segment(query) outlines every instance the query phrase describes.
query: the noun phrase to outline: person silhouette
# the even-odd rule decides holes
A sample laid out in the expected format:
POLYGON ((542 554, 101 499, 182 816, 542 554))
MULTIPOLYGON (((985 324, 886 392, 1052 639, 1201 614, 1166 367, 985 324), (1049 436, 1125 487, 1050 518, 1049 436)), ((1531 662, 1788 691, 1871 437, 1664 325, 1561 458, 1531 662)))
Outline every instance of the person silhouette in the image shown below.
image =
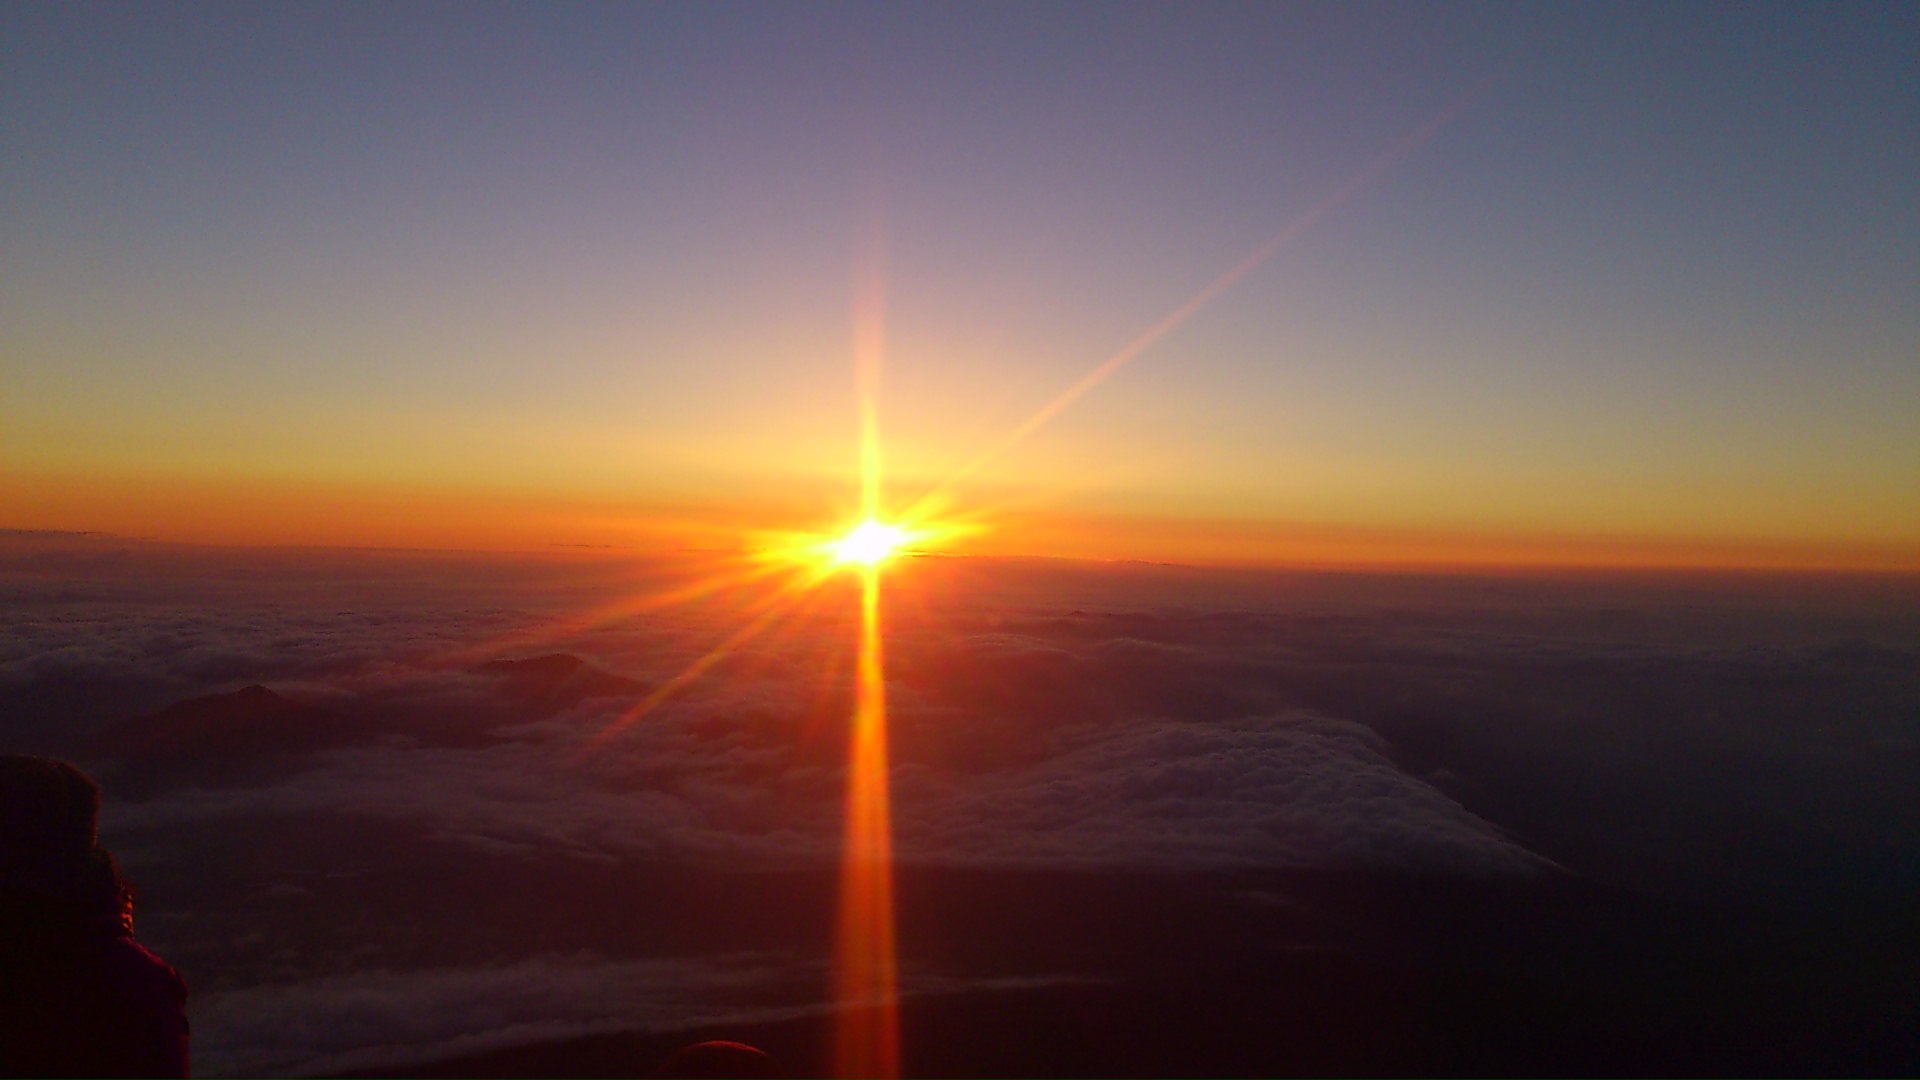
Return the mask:
POLYGON ((0 1076, 185 1077, 189 1066, 185 984, 177 972, 133 939, 133 893, 111 857, 96 841, 101 789, 75 766, 56 759, 0 754, 0 1076))

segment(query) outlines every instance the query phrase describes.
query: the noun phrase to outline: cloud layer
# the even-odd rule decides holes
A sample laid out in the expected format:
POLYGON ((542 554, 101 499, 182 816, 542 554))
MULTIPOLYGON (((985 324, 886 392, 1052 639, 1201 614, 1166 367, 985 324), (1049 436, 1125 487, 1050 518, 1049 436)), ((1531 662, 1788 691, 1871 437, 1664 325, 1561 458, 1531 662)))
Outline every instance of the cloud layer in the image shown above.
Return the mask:
MULTIPOLYGON (((0 709, 13 745, 86 758, 108 782, 107 839, 154 889, 144 927, 190 968, 202 1065, 210 1073, 341 1069, 564 1035, 817 1007, 825 943, 798 929, 759 952, 715 940, 667 957, 652 938, 568 944, 499 912, 544 881, 551 910, 585 912, 612 892, 652 902, 647 882, 679 865, 743 873, 831 868, 838 851, 849 674, 847 607, 825 593, 813 613, 739 647, 683 692, 628 723, 631 707, 741 625, 739 599, 591 621, 572 618, 613 584, 585 588, 573 571, 516 576, 376 560, 297 573, 274 564, 220 577, 197 555, 139 574, 98 553, 76 562, 0 564, 0 709), (339 736, 235 768, 169 771, 159 756, 117 753, 100 736, 168 703, 256 683, 341 727, 339 736), (451 861, 465 889, 501 893, 468 913, 475 941, 421 954, 406 869, 451 861), (581 657, 531 679, 480 665, 557 653, 581 657), (344 953, 340 911, 361 911, 344 953), (613 877, 574 885, 565 865, 613 877)), ((1920 767, 1920 605, 1875 602, 1856 591, 1556 582, 1237 578, 1142 570, 1130 577, 1009 566, 998 579, 969 564, 888 612, 896 852, 906 866, 993 872, 1207 874, 1312 867, 1516 878, 1569 869, 1631 883, 1719 888, 1822 866, 1865 875, 1907 873, 1920 842, 1903 810, 1920 767)), ((701 907, 683 898, 649 915, 694 928, 701 907)), ((921 986, 1009 973, 918 971, 921 986)))

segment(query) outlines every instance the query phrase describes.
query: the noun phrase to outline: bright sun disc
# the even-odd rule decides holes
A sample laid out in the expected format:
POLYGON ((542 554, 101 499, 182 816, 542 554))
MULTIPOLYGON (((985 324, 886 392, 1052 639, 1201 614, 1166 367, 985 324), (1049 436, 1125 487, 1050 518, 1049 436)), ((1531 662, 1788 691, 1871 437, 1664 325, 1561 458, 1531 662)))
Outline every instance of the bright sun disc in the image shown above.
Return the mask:
POLYGON ((832 545, 833 558, 838 562, 874 565, 893 555, 906 539, 905 531, 897 527, 869 520, 861 523, 832 545))

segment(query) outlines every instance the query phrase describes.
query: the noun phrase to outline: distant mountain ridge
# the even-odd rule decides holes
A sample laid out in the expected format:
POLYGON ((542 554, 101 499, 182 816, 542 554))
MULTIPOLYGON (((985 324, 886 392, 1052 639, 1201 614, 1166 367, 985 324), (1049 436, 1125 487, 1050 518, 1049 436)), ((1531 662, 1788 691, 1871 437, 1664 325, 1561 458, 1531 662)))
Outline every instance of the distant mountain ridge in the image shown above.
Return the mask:
POLYGON ((161 788, 181 784, 219 786, 256 781, 303 767, 303 760, 318 752, 363 743, 388 734, 440 744, 490 743, 495 726, 549 716, 594 698, 635 697, 651 689, 649 684, 609 672, 567 652, 525 658, 499 658, 464 670, 493 684, 466 708, 426 707, 407 698, 354 697, 326 706, 305 703, 260 684, 179 700, 155 711, 110 722, 87 742, 84 755, 117 761, 115 788, 131 794, 149 794, 161 788))
POLYGON ((378 730, 365 718, 293 700, 257 683, 236 690, 183 699, 154 712, 111 723, 91 740, 91 753, 120 762, 111 782, 115 791, 140 797, 174 785, 220 786, 255 781, 299 767, 298 763, 313 753, 366 740, 378 730))
POLYGON ((262 685, 252 684, 237 690, 180 700, 155 712, 110 724, 97 738, 98 749, 116 756, 168 757, 189 755, 242 756, 310 751, 340 741, 342 737, 361 734, 330 710, 296 702, 262 685))

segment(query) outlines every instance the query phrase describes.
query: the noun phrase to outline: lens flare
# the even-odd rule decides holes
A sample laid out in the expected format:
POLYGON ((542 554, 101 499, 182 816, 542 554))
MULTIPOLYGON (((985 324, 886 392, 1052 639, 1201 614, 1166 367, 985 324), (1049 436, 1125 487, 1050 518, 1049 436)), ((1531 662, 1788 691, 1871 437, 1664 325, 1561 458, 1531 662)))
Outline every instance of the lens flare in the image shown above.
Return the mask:
POLYGON ((902 528, 869 519, 860 523, 834 544, 832 550, 834 560, 841 563, 854 563, 873 566, 894 555, 907 540, 907 532, 902 528))
MULTIPOLYGON (((804 632, 803 618, 820 599, 848 595, 822 586, 858 574, 858 646, 853 671, 855 699, 848 736, 844 816, 833 966, 835 1023, 830 1072, 844 1078, 898 1078, 902 1066, 884 649, 882 573, 888 573, 913 596, 912 567, 886 565, 912 547, 915 554, 934 555, 954 539, 987 530, 988 510, 957 516, 952 509, 954 487, 1038 429, 1273 258, 1290 243, 1423 146, 1486 90, 1490 77, 1393 145, 1048 403, 941 484, 904 503, 884 498, 877 390, 885 351, 883 245, 876 242, 855 282, 853 323, 859 447, 857 519, 843 531, 787 531, 754 533, 741 553, 712 560, 703 573, 652 596, 625 598, 537 630, 548 637, 589 628, 662 607, 751 590, 764 592, 738 609, 746 622, 614 720, 585 746, 592 752, 762 636, 804 632)), ((492 650, 510 643, 504 638, 483 648, 492 650)))
POLYGON ((877 242, 855 288, 855 359, 860 425, 861 521, 835 549, 861 571, 860 643, 856 671, 856 705, 850 735, 835 963, 836 1026, 833 1055, 833 1074, 848 1078, 888 1078, 901 1076, 885 691, 880 594, 881 564, 906 536, 898 527, 880 524, 881 458, 877 404, 879 379, 884 352, 884 279, 877 242))
POLYGON ((884 666, 882 656, 878 567, 862 566, 860 649, 857 664, 856 703, 848 766, 835 969, 836 1003, 840 1012, 835 1044, 834 1075, 849 1078, 884 1078, 900 1076, 897 969, 894 921, 884 666))

